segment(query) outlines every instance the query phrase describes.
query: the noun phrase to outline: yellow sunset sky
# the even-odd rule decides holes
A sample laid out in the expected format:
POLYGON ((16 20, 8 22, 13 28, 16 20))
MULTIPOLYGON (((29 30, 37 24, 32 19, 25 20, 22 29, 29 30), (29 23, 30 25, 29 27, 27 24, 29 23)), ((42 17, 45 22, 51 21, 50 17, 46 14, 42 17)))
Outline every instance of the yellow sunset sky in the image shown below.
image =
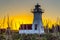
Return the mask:
POLYGON ((31 13, 31 10, 34 9, 34 6, 38 3, 41 5, 41 7, 44 10, 44 13, 42 14, 42 21, 43 21, 43 25, 46 26, 47 23, 51 29, 51 26, 53 24, 55 25, 55 24, 60 24, 60 5, 59 4, 60 4, 60 0, 0 0, 0 28, 7 28, 7 15, 9 15, 9 22, 11 29, 18 30, 20 26, 20 24, 32 24, 33 23, 33 13, 31 13), (6 18, 4 19, 4 17, 6 18), (5 20, 5 21, 4 21, 5 20), (3 25, 4 24, 4 25, 3 25))

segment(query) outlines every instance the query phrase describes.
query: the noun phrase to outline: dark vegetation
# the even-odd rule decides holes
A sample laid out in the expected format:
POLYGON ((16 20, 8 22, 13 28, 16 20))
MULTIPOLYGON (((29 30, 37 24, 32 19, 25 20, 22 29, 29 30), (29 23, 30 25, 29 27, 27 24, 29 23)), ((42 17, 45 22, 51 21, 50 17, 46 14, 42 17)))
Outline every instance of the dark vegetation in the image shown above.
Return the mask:
MULTIPOLYGON (((11 39, 9 39, 9 40, 13 39, 11 40, 60 40, 60 36, 56 35, 54 35, 51 33, 39 35, 37 34, 21 34, 15 33, 11 35, 11 39)), ((0 40, 6 40, 6 35, 4 34, 0 34, 0 40)), ((60 34, 59 33, 59 35, 60 35, 60 34)))

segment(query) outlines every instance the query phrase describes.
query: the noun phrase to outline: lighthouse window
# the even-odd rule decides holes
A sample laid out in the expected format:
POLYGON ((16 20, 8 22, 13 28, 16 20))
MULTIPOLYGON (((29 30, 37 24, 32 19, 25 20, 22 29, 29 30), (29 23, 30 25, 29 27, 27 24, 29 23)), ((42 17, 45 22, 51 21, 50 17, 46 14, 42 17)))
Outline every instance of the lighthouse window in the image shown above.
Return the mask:
POLYGON ((22 24, 19 29, 24 30, 32 30, 32 24, 22 24))
POLYGON ((28 26, 28 30, 32 30, 32 25, 30 24, 31 25, 26 25, 28 26))
POLYGON ((20 28, 22 31, 23 27, 22 24, 20 28))
POLYGON ((35 24, 35 30, 37 30, 37 24, 35 24))
POLYGON ((26 29, 26 25, 22 24, 24 25, 21 25, 21 28, 19 29, 24 30, 26 29))
POLYGON ((24 31, 26 29, 26 25, 24 25, 24 31))

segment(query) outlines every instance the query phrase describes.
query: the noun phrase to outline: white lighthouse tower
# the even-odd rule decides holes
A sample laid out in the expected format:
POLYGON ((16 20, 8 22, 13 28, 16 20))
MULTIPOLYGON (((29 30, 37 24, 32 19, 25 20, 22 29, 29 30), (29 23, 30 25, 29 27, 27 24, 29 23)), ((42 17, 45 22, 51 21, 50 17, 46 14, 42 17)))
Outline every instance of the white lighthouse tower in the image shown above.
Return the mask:
POLYGON ((19 29, 19 34, 40 34, 44 33, 44 30, 42 22, 42 14, 43 12, 40 5, 38 4, 36 5, 35 6, 35 10, 34 8, 32 12, 34 15, 33 24, 21 24, 20 28, 19 29))
POLYGON ((37 31, 38 29, 38 34, 40 34, 44 33, 44 30, 42 22, 42 14, 43 12, 40 5, 37 3, 37 5, 35 5, 35 7, 32 12, 34 15, 33 23, 32 26, 32 30, 35 30, 35 27, 36 28, 36 29, 37 31), (36 27, 35 26, 37 26, 37 28, 36 27))

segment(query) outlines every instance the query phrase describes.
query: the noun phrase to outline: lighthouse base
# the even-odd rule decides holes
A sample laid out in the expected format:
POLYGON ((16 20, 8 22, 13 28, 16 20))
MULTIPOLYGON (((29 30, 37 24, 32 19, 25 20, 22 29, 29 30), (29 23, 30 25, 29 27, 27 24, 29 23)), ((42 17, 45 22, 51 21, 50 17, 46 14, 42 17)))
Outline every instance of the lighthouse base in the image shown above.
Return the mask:
POLYGON ((37 30, 19 30, 19 34, 44 34, 44 31, 40 31, 40 32, 37 30))

